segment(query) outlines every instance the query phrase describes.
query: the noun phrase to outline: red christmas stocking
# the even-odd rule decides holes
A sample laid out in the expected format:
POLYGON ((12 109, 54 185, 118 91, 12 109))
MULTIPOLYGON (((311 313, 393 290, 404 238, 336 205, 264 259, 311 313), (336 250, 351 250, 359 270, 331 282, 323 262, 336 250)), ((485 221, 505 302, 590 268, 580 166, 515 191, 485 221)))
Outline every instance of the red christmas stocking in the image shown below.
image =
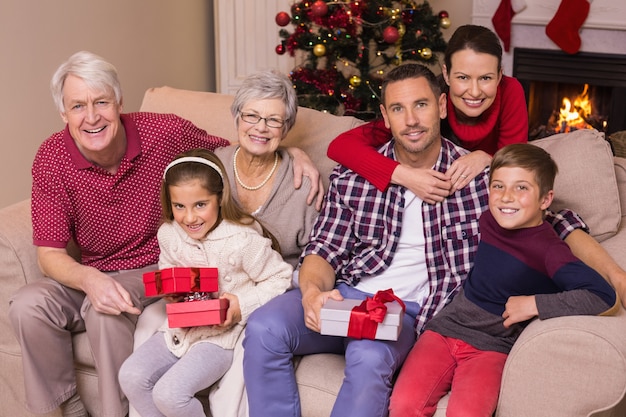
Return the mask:
POLYGON ((526 7, 526 4, 524 0, 502 0, 492 18, 492 23, 496 32, 502 41, 505 51, 508 52, 510 48, 511 34, 511 21, 514 16, 526 7))
POLYGON ((581 46, 581 40, 579 32, 588 15, 591 1, 587 0, 561 0, 560 5, 555 15, 546 27, 546 33, 549 38, 564 51, 570 54, 574 54, 578 52, 581 46))

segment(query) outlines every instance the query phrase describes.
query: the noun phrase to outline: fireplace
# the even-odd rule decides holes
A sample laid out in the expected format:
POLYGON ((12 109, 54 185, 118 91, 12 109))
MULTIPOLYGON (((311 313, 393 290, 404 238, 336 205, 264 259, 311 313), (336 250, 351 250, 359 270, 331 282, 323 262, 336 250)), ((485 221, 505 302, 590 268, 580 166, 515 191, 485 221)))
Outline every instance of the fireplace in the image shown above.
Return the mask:
POLYGON ((573 101, 574 97, 579 96, 584 92, 588 97, 592 112, 583 118, 588 126, 604 132, 608 135, 614 132, 626 130, 626 55, 582 52, 572 55, 556 50, 550 50, 523 48, 515 48, 513 52, 513 76, 519 80, 524 89, 528 105, 529 121, 529 140, 541 138, 558 132, 559 126, 556 121, 563 106, 564 98, 573 101))

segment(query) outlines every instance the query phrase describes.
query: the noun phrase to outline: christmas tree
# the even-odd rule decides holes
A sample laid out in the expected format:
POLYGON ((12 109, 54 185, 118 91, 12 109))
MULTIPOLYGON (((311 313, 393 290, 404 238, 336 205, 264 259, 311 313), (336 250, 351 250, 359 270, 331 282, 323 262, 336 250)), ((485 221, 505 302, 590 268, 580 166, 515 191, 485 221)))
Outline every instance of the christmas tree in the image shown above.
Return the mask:
POLYGON ((276 54, 289 53, 300 64, 289 74, 298 94, 300 105, 340 115, 345 114, 368 120, 379 116, 379 94, 382 78, 387 71, 407 61, 437 64, 437 53, 444 52, 446 45, 441 29, 451 26, 447 11, 442 11, 435 15, 427 1, 404 0, 400 1, 351 0, 343 1, 320 0, 295 1, 291 8, 291 14, 282 10, 276 16, 276 23, 282 27, 293 25, 295 30, 280 29, 281 44, 276 47, 276 54))

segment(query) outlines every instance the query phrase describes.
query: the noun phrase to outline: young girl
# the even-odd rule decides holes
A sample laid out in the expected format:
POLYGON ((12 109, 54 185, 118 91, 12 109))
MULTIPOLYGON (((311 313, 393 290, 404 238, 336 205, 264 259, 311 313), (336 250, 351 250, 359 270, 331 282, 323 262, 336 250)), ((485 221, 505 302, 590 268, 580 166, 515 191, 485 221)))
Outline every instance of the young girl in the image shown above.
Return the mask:
POLYGON ((142 416, 179 416, 184 417, 205 416, 202 404, 193 396, 199 391, 208 387, 221 378, 231 365, 235 343, 252 311, 289 288, 293 268, 282 260, 276 240, 254 217, 242 211, 232 199, 229 184, 221 161, 210 151, 198 149, 181 154, 165 169, 161 192, 164 221, 158 232, 160 251, 159 268, 180 266, 189 267, 217 267, 219 276, 219 297, 228 299, 230 303, 225 321, 222 325, 202 326, 190 328, 170 328, 166 325, 135 351, 123 364, 119 373, 120 384, 130 403, 142 416))

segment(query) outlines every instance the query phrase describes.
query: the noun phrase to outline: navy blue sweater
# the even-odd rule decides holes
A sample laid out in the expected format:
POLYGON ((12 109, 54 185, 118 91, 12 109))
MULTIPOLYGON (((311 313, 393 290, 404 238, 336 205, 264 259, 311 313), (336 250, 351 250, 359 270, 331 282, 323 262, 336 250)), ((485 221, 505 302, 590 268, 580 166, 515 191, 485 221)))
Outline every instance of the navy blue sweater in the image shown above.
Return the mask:
POLYGON ((476 254, 473 267, 466 280, 462 291, 427 324, 426 328, 447 336, 460 339, 479 349, 508 353, 517 338, 528 322, 518 323, 507 329, 503 325, 502 315, 509 297, 520 295, 535 295, 540 319, 571 315, 597 315, 609 312, 618 303, 615 291, 598 273, 574 256, 569 248, 556 234, 551 226, 546 222, 536 227, 508 230, 499 226, 488 210, 480 218, 481 241, 476 254))

